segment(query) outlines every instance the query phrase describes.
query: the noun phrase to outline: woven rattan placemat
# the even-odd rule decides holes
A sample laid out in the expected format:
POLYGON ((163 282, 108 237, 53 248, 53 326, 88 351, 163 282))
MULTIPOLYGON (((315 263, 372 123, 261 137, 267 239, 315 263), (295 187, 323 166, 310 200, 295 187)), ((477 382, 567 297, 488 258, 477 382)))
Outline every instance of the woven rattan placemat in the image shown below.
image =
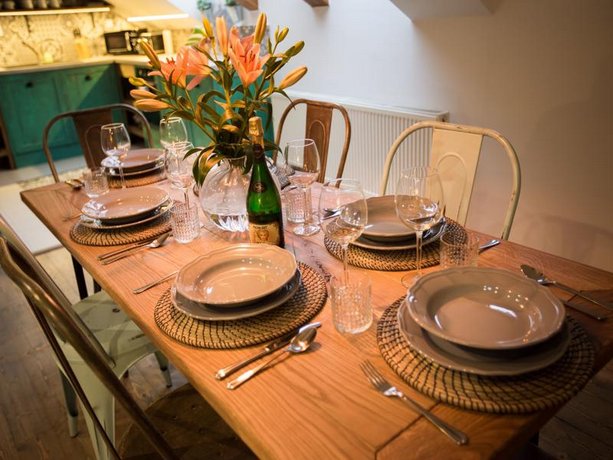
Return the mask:
POLYGON ((256 316, 238 320, 228 321, 206 321, 193 318, 175 309, 170 298, 170 288, 166 290, 156 304, 154 315, 156 323, 161 330, 174 339, 182 343, 197 347, 213 349, 230 349, 250 346, 266 342, 275 339, 308 322, 318 314, 325 304, 327 294, 325 281, 323 277, 311 267, 303 263, 299 263, 302 279, 302 284, 294 296, 283 305, 256 316))
POLYGON ((78 222, 71 228, 70 235, 73 240, 78 243, 91 246, 112 246, 143 241, 154 238, 170 230, 170 213, 168 212, 158 218, 146 223, 122 229, 110 230, 100 230, 87 227, 78 222))
POLYGON ((594 348, 584 329, 572 317, 567 317, 571 338, 570 345, 562 358, 552 365, 540 370, 512 377, 486 377, 448 369, 433 362, 411 349, 399 328, 397 318, 397 311, 404 298, 401 298, 387 308, 378 323, 377 330, 377 341, 382 355, 395 372, 415 389, 437 400, 466 409, 495 413, 528 413, 556 406, 568 400, 582 388, 589 378, 594 362, 594 348))
MULTIPOLYGON (((158 182, 166 178, 165 169, 161 167, 158 171, 151 174, 147 174, 132 176, 125 177, 126 187, 136 187, 148 185, 158 182)), ((120 177, 110 176, 109 179, 109 187, 114 188, 121 188, 121 181, 120 177)))
MULTIPOLYGON (((387 271, 397 271, 412 270, 416 269, 415 254, 415 249, 395 250, 383 251, 363 248, 350 244, 348 254, 348 264, 358 267, 368 269, 387 271)), ((422 267, 427 267, 439 264, 439 242, 438 240, 429 244, 422 246, 422 267)), ((324 242, 326 248, 333 256, 342 261, 342 246, 325 236, 324 242)), ((444 232, 464 232, 465 230, 457 223, 448 218, 444 232)))

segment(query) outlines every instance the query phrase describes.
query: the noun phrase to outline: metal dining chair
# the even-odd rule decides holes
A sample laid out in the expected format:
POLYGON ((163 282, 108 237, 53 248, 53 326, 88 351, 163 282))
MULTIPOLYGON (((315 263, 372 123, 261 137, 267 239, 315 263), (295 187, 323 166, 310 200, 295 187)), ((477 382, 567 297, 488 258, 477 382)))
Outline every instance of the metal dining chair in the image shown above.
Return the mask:
MULTIPOLYGON (((100 129, 102 125, 121 119, 130 120, 132 125, 137 127, 148 146, 153 146, 153 140, 151 127, 144 113, 129 104, 118 103, 92 108, 61 113, 51 119, 46 125, 43 131, 42 147, 54 179, 57 184, 60 180, 54 161, 50 140, 54 131, 62 128, 66 129, 65 122, 70 121, 75 129, 87 167, 99 167, 101 162, 106 156, 102 150, 100 140, 100 129)), ((73 256, 72 261, 77 285, 81 299, 87 298, 88 293, 83 268, 73 256)), ((94 282, 94 292, 98 292, 101 288, 94 282)))
POLYGON ((118 307, 105 292, 99 292, 73 305, 0 214, 0 241, 3 245, 1 264, 7 274, 24 292, 43 332, 54 350, 61 376, 67 409, 69 432, 72 437, 77 436, 77 420, 78 412, 76 395, 83 391, 94 410, 86 407, 86 423, 98 459, 109 458, 103 437, 107 435, 112 441, 115 434, 114 393, 106 388, 99 375, 87 365, 90 354, 94 354, 104 361, 117 381, 135 362, 154 352, 169 388, 172 384, 166 357, 154 347, 139 328, 118 307), (70 322, 70 337, 76 336, 88 342, 90 350, 84 355, 75 347, 64 331, 64 322, 70 322), (104 427, 104 434, 94 426, 98 423, 104 427), (70 362, 70 372, 64 367, 63 361, 70 362), (77 376, 78 381, 76 386, 70 373, 77 376))
MULTIPOLYGON (((344 170, 351 138, 351 123, 347 110, 339 104, 305 99, 295 99, 285 108, 279 121, 275 144, 280 145, 283 128, 287 117, 291 111, 296 109, 296 107, 304 104, 306 107, 306 114, 305 137, 314 140, 320 156, 321 166, 318 182, 325 182, 326 175, 333 115, 336 110, 343 118, 345 130, 343 146, 340 153, 339 162, 336 174, 336 178, 341 178, 344 170)), ((273 161, 276 161, 276 155, 273 155, 273 161)))
MULTIPOLYGON (((501 232, 501 239, 508 239, 517 207, 521 188, 521 176, 519 160, 513 147, 505 137, 492 129, 427 120, 418 122, 403 131, 396 139, 388 151, 380 183, 379 195, 385 195, 393 161, 400 147, 404 143, 410 144, 410 136, 416 136, 422 131, 427 130, 431 131, 431 149, 429 157, 429 163, 438 169, 443 185, 446 201, 445 215, 465 226, 474 187, 474 182, 484 137, 489 137, 495 141, 501 146, 509 161, 512 173, 512 182, 510 199, 507 208, 501 232)), ((409 154, 418 155, 409 148, 409 154)))
POLYGON ((102 125, 118 121, 128 122, 128 126, 134 126, 149 147, 153 147, 153 140, 151 127, 144 113, 130 104, 118 103, 61 113, 51 119, 46 125, 43 131, 42 147, 55 181, 59 183, 59 177, 54 162, 50 140, 54 128, 66 121, 71 121, 76 131, 87 167, 99 167, 101 162, 106 156, 102 150, 100 142, 100 129, 102 125))

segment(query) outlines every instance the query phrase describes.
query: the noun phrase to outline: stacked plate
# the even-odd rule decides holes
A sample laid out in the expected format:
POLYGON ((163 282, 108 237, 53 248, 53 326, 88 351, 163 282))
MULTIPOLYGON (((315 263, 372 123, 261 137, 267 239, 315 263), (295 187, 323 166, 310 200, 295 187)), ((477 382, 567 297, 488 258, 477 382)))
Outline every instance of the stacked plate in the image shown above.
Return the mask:
POLYGON ((277 307, 289 300, 299 288, 301 279, 294 256, 289 252, 276 246, 257 244, 239 244, 210 252, 196 259, 181 269, 171 290, 171 299, 175 308, 189 316, 199 319, 213 321, 241 319, 257 315, 277 307))
MULTIPOLYGON (((124 177, 142 176, 152 174, 156 174, 162 171, 164 167, 164 151, 160 149, 146 148, 148 149, 140 149, 130 150, 127 156, 120 162, 123 169, 124 177)), ((118 165, 114 162, 114 158, 107 157, 102 160, 101 165, 106 168, 108 174, 112 177, 120 178, 120 171, 118 165)))
POLYGON ((90 201, 83 206, 81 219, 80 223, 88 228, 113 230, 131 227, 155 220, 170 211, 173 202, 167 192, 154 187, 139 187, 131 189, 112 189, 108 193, 90 201))
POLYGON ((565 313, 563 305, 548 290, 532 280, 511 272, 497 269, 473 267, 458 267, 429 274, 421 278, 410 288, 406 299, 399 309, 398 314, 399 327, 412 348, 443 367, 481 375, 516 375, 541 369, 557 361, 565 352, 571 338, 565 323, 565 313))
MULTIPOLYGON (((404 250, 414 248, 416 244, 415 233, 408 227, 397 217, 395 209, 394 196, 388 195, 379 197, 372 197, 367 199, 368 213, 368 223, 360 237, 352 244, 361 248, 385 251, 394 250, 404 250)), ((437 241, 443 232, 445 225, 443 220, 439 224, 424 233, 422 243, 424 245, 437 241)))

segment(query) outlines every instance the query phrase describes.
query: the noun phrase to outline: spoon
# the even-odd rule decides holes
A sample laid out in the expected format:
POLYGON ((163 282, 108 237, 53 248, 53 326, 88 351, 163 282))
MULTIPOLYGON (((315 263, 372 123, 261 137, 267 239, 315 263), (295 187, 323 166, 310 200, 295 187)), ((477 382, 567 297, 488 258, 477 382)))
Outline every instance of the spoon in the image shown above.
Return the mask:
POLYGON ((78 179, 68 179, 64 181, 67 185, 68 185, 74 190, 80 190, 83 186, 84 185, 82 181, 78 179))
POLYGON ((573 288, 553 280, 547 278, 543 273, 528 265, 522 264, 521 267, 522 272, 528 277, 536 281, 542 285, 552 285, 560 288, 566 291, 581 297, 595 304, 608 309, 613 309, 613 306, 604 303, 596 299, 573 288))
POLYGON ((501 243, 499 239, 493 239, 479 246, 479 253, 480 253, 487 249, 495 246, 501 243))
POLYGON ((231 390, 235 389, 248 380, 268 367, 286 353, 297 354, 304 352, 310 347, 316 336, 317 332, 317 328, 309 328, 301 331, 292 339, 287 349, 273 358, 260 365, 245 372, 235 379, 227 384, 227 388, 231 390))
POLYGON ((114 262, 124 258, 142 250, 147 249, 157 248, 163 245, 168 237, 170 236, 171 232, 166 232, 159 237, 148 243, 137 247, 126 248, 125 251, 110 257, 100 259, 101 265, 106 265, 114 262))

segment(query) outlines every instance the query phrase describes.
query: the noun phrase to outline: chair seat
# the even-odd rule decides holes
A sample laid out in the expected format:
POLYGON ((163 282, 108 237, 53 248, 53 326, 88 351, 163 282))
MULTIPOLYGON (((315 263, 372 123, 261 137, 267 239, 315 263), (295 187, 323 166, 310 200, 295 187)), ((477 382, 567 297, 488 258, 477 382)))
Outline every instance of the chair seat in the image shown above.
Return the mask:
MULTIPOLYGON (((103 290, 73 305, 73 309, 100 343, 103 348, 115 363, 113 370, 119 378, 134 364, 144 356, 156 352, 155 348, 137 325, 130 320, 125 314, 103 290)), ((71 363, 83 361, 72 347, 64 347, 64 352, 71 363)))
MULTIPOLYGON (((187 459, 222 458, 227 459, 246 459, 257 458, 253 453, 190 384, 186 384, 156 401, 146 410, 146 414, 171 447, 178 458, 187 459)), ((122 459, 152 459, 160 458, 137 426, 131 425, 120 442, 118 450, 122 459)))

